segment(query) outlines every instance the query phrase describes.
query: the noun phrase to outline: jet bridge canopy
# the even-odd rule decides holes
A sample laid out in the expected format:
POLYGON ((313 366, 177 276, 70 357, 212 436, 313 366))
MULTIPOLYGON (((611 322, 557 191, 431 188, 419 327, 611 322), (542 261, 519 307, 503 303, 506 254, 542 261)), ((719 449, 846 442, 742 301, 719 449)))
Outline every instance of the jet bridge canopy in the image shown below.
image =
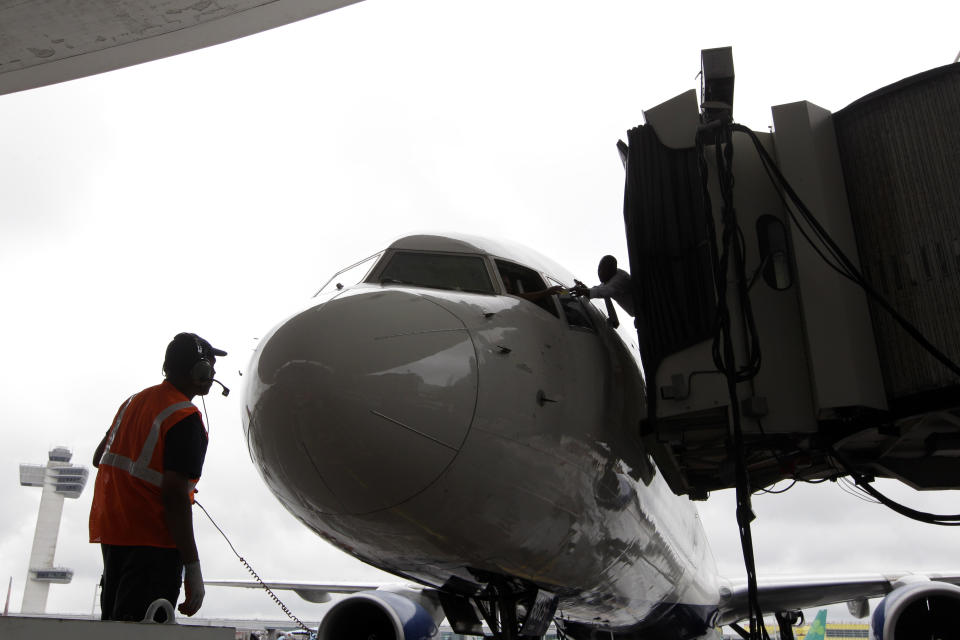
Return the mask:
POLYGON ((43 86, 109 71, 218 44, 326 12, 354 3, 360 0, 232 0, 228 2, 212 2, 208 0, 89 0, 79 3, 68 0, 31 0, 27 2, 0 2, 0 23, 3 33, 0 43, 0 95, 43 86))

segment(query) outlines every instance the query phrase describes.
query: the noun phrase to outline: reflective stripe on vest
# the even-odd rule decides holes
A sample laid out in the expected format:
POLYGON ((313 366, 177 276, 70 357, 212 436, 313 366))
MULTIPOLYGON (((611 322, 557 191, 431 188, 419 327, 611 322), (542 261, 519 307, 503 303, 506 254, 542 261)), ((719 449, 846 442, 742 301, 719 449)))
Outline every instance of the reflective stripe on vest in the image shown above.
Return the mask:
MULTIPOLYGON (((155 448, 160 436, 161 425, 168 417, 177 411, 194 406, 190 401, 174 404, 161 411, 152 423, 151 427, 137 460, 134 461, 127 457, 109 452, 109 444, 99 463, 126 471, 132 476, 159 487, 162 481, 162 473, 148 467, 152 459, 155 448)), ((109 439, 111 443, 127 407, 135 396, 132 396, 122 408, 114 425, 109 439)))
POLYGON ((134 394, 127 399, 121 408, 111 428, 105 447, 105 451, 109 451, 117 432, 125 412, 129 405, 138 394, 134 394))

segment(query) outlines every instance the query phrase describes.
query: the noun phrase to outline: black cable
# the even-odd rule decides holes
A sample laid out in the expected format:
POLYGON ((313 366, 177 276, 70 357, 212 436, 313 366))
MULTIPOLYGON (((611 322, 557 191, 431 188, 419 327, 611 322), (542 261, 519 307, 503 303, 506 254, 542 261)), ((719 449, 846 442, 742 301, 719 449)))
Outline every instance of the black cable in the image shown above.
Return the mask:
POLYGON ((217 524, 200 502, 195 500, 194 502, 204 513, 213 525, 222 535, 233 552, 245 567, 271 598, 281 609, 285 614, 303 630, 310 634, 310 638, 315 638, 316 634, 291 612, 290 610, 280 599, 263 581, 247 561, 240 555, 224 532, 217 524))
POLYGON ((848 495, 861 501, 879 505, 879 501, 870 498, 868 494, 858 487, 845 476, 846 472, 838 466, 833 458, 828 457, 827 462, 834 470, 838 475, 834 479, 837 488, 848 495))
POLYGON ((734 243, 735 273, 738 290, 741 314, 749 341, 747 346, 749 363, 740 375, 740 381, 754 378, 759 372, 762 361, 758 330, 752 308, 752 303, 749 294, 749 282, 746 275, 746 243, 742 230, 737 221, 733 207, 733 197, 732 188, 734 180, 732 158, 732 138, 728 137, 727 143, 728 153, 726 169, 730 176, 730 183, 729 204, 734 235, 734 243))
POLYGON ((750 634, 739 625, 735 623, 731 623, 729 626, 741 636, 745 640, 750 640, 750 634))
POLYGON ((837 478, 836 486, 842 491, 858 500, 872 504, 880 504, 877 500, 870 499, 864 492, 860 490, 851 482, 842 477, 837 478))
POLYGON ((753 272, 748 280, 747 287, 748 292, 752 288, 760 276, 763 269, 768 263, 773 255, 769 254, 763 258, 763 259, 753 272))
MULTIPOLYGON (((960 376, 960 366, 927 339, 918 328, 903 316, 870 284, 817 220, 793 189, 753 131, 742 125, 734 124, 730 127, 735 131, 747 134, 753 143, 768 174, 775 177, 775 186, 779 185, 798 209, 804 220, 810 227, 820 241, 837 261, 839 266, 835 265, 826 259, 807 234, 800 230, 811 246, 824 259, 827 264, 860 287, 874 302, 889 314, 907 333, 917 343, 954 374, 960 376)), ((786 209, 799 228, 800 226, 790 207, 786 209)))
POLYGON ((857 482, 859 486, 881 503, 898 513, 907 517, 921 522, 943 526, 960 526, 960 514, 954 515, 941 515, 918 511, 896 502, 884 495, 870 485, 869 481, 865 481, 861 485, 859 478, 857 482))
POLYGON ((907 517, 921 522, 943 526, 960 526, 960 514, 944 515, 918 511, 908 507, 891 499, 872 486, 871 481, 858 471, 836 450, 831 450, 831 453, 849 475, 854 478, 857 486, 865 491, 884 505, 896 512, 907 517))
MULTIPOLYGON (((736 386, 741 377, 736 367, 729 306, 727 299, 727 276, 733 251, 733 265, 740 289, 741 302, 746 281, 742 245, 737 241, 738 229, 732 195, 732 143, 729 122, 723 121, 710 124, 710 130, 714 135, 718 177, 722 199, 721 212, 722 225, 721 248, 716 248, 716 234, 713 222, 713 214, 708 191, 708 170, 705 155, 704 137, 708 130, 702 127, 696 134, 696 142, 704 201, 704 213, 709 230, 711 256, 714 266, 714 283, 717 299, 716 324, 712 350, 716 367, 725 374, 733 429, 736 487, 736 516, 747 578, 750 639, 768 638, 758 597, 756 569, 750 522, 755 518, 751 505, 751 495, 745 457, 740 408, 736 386)), ((750 364, 743 375, 749 375, 749 369, 755 364, 759 368, 759 359, 757 354, 750 356, 750 364)), ((749 302, 746 307, 741 306, 742 311, 749 312, 749 302)))
MULTIPOLYGON (((758 491, 766 493, 782 493, 793 487, 798 482, 802 482, 810 484, 819 484, 834 479, 830 477, 813 480, 804 478, 797 475, 793 469, 793 465, 783 459, 772 445, 768 445, 764 448, 775 458, 781 469, 785 471, 789 468, 791 469, 790 478, 794 481, 791 485, 782 491, 771 492, 771 491, 762 489, 758 491)), ((764 428, 761 420, 756 419, 756 423, 765 443, 771 439, 764 428)), ((804 453, 804 451, 798 448, 794 442, 794 454, 786 453, 787 456, 804 453)))
POLYGON ((211 428, 211 424, 208 412, 205 403, 205 396, 201 396, 201 401, 202 403, 204 416, 206 420, 206 425, 207 435, 209 439, 209 435, 211 428))
POLYGON ((689 373, 686 377, 686 382, 685 382, 687 393, 684 395, 678 395, 671 398, 676 401, 680 401, 688 399, 692 393, 692 381, 694 377, 698 375, 713 374, 723 375, 723 372, 718 370, 697 370, 689 373))
MULTIPOLYGON (((778 454, 778 452, 771 446, 766 446, 767 450, 771 453, 781 468, 785 470, 787 466, 778 454)), ((770 439, 764 428, 761 419, 756 419, 758 429, 763 437, 764 441, 766 441, 770 439)), ((798 479, 792 474, 791 475, 795 483, 798 479)))
MULTIPOLYGON (((761 165, 764 169, 778 196, 784 209, 788 214, 798 230, 813 250, 817 253, 827 266, 836 271, 844 277, 849 277, 840 266, 831 261, 831 258, 826 256, 823 251, 810 236, 788 203, 785 195, 770 167, 761 156, 761 165)), ((837 259, 834 255, 832 259, 836 261, 837 259)))
MULTIPOLYGON (((764 488, 758 489, 757 493, 772 494, 772 495, 781 494, 786 492, 792 488, 797 484, 798 480, 793 479, 790 485, 780 490, 776 490, 764 488)), ((776 482, 775 484, 770 486, 775 486, 776 482)))
MULTIPOLYGON (((749 296, 749 281, 746 275, 745 258, 745 243, 742 232, 736 219, 736 213, 733 204, 733 145, 728 124, 724 123, 713 130, 716 136, 715 145, 715 158, 722 200, 721 211, 722 226, 721 235, 721 250, 712 245, 712 254, 714 265, 714 285, 717 298, 724 303, 717 307, 716 329, 712 349, 712 356, 717 370, 726 370, 721 352, 721 326, 730 327, 729 309, 726 305, 728 285, 727 278, 732 263, 742 320, 745 325, 747 364, 736 372, 737 383, 755 378, 760 369, 761 357, 759 338, 749 296)), ((705 208, 708 213, 709 237, 716 238, 707 183, 708 171, 701 134, 698 141, 699 167, 701 171, 705 208)))

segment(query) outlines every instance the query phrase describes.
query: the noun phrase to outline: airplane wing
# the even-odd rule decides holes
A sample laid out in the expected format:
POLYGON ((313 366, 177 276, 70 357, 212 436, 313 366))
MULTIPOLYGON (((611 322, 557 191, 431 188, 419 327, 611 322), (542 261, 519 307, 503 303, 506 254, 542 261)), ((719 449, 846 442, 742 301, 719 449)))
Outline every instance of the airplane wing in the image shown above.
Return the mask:
MULTIPOLYGON (((810 576, 788 576, 758 581, 758 597, 761 608, 766 612, 775 612, 802 609, 844 602, 853 602, 887 595, 896 588, 908 584, 931 581, 960 585, 960 571, 939 573, 913 573, 903 572, 884 574, 873 574, 810 576)), ((745 580, 741 583, 733 583, 721 589, 720 614, 718 624, 726 624, 747 618, 749 614, 747 585, 745 580)))
POLYGON ((88 0, 79 4, 70 0, 31 0, 27 2, 0 2, 0 23, 3 27, 0 39, 0 95, 74 79, 178 54, 225 42, 339 8, 360 0, 236 0, 226 3, 215 3, 205 0, 88 0))
POLYGON ((209 586, 219 586, 241 588, 261 589, 265 586, 275 591, 284 590, 293 591, 303 599, 313 603, 320 603, 329 602, 331 594, 348 594, 361 591, 374 590, 383 587, 383 583, 317 583, 274 581, 265 581, 261 583, 254 580, 205 580, 204 585, 209 586))

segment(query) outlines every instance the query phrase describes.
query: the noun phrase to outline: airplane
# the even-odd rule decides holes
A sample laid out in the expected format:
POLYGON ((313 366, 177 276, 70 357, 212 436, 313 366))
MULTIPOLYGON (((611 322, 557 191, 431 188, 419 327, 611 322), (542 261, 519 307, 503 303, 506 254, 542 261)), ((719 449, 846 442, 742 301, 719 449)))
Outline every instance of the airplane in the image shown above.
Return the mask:
MULTIPOLYGON (((716 628, 748 617, 748 585, 720 577, 693 502, 670 491, 636 427, 645 407, 643 375, 637 353, 594 304, 572 295, 520 296, 558 285, 570 290, 574 277, 549 258, 516 244, 456 234, 403 236, 371 260, 358 284, 325 289, 263 337, 251 359, 243 403, 243 425, 251 457, 268 487, 287 510, 324 540, 367 563, 408 581, 406 586, 273 583, 319 602, 332 593, 351 592, 328 610, 317 632, 321 640, 377 637, 398 640, 431 639, 445 616, 457 634, 489 635, 500 640, 543 636, 551 623, 573 640, 718 637, 716 628)), ((854 615, 867 616, 867 598, 884 597, 872 618, 875 639, 907 638, 900 622, 960 604, 960 572, 922 575, 910 573, 762 579, 758 596, 765 613, 786 613, 845 600, 854 615)), ((209 584, 251 585, 223 580, 209 584)))
MULTIPOLYGON (((320 630, 322 637, 363 630, 378 611, 394 638, 430 637, 437 614, 444 615, 460 630, 479 631, 479 613, 495 637, 538 636, 555 615, 563 632, 578 640, 609 634, 625 640, 644 636, 695 637, 746 615, 746 587, 719 578, 692 504, 669 490, 636 433, 636 417, 644 404, 637 361, 593 306, 561 296, 532 301, 510 294, 534 291, 524 280, 529 271, 568 287, 573 281, 540 257, 495 243, 418 236, 387 249, 361 285, 319 296, 311 306, 276 328, 254 355, 256 378, 247 390, 245 424, 251 454, 272 490, 298 519, 343 550, 419 585, 416 589, 358 589, 331 609, 320 630), (392 260, 404 253, 437 257, 430 265, 407 264, 409 279, 392 274, 392 260)), ((21 2, 4 7, 8 63, 0 73, 0 94, 42 86, 205 46, 350 4, 352 0, 282 1, 220 5, 214 15, 197 5, 178 12, 178 20, 151 20, 169 13, 167 2, 144 2, 135 7, 143 24, 167 24, 160 30, 129 30, 127 13, 106 2, 80 13, 65 5, 40 12, 21 2)), ((768 580, 761 584, 761 604, 771 612, 848 600, 863 614, 866 597, 887 595, 873 615, 874 638, 894 638, 898 625, 928 605, 938 610, 957 602, 957 574, 891 575, 768 580)), ((337 585, 294 585, 298 591, 320 599, 337 585)))
POLYGON ((826 632, 826 627, 827 609, 820 609, 814 620, 810 625, 804 637, 804 640, 824 640, 826 632))

